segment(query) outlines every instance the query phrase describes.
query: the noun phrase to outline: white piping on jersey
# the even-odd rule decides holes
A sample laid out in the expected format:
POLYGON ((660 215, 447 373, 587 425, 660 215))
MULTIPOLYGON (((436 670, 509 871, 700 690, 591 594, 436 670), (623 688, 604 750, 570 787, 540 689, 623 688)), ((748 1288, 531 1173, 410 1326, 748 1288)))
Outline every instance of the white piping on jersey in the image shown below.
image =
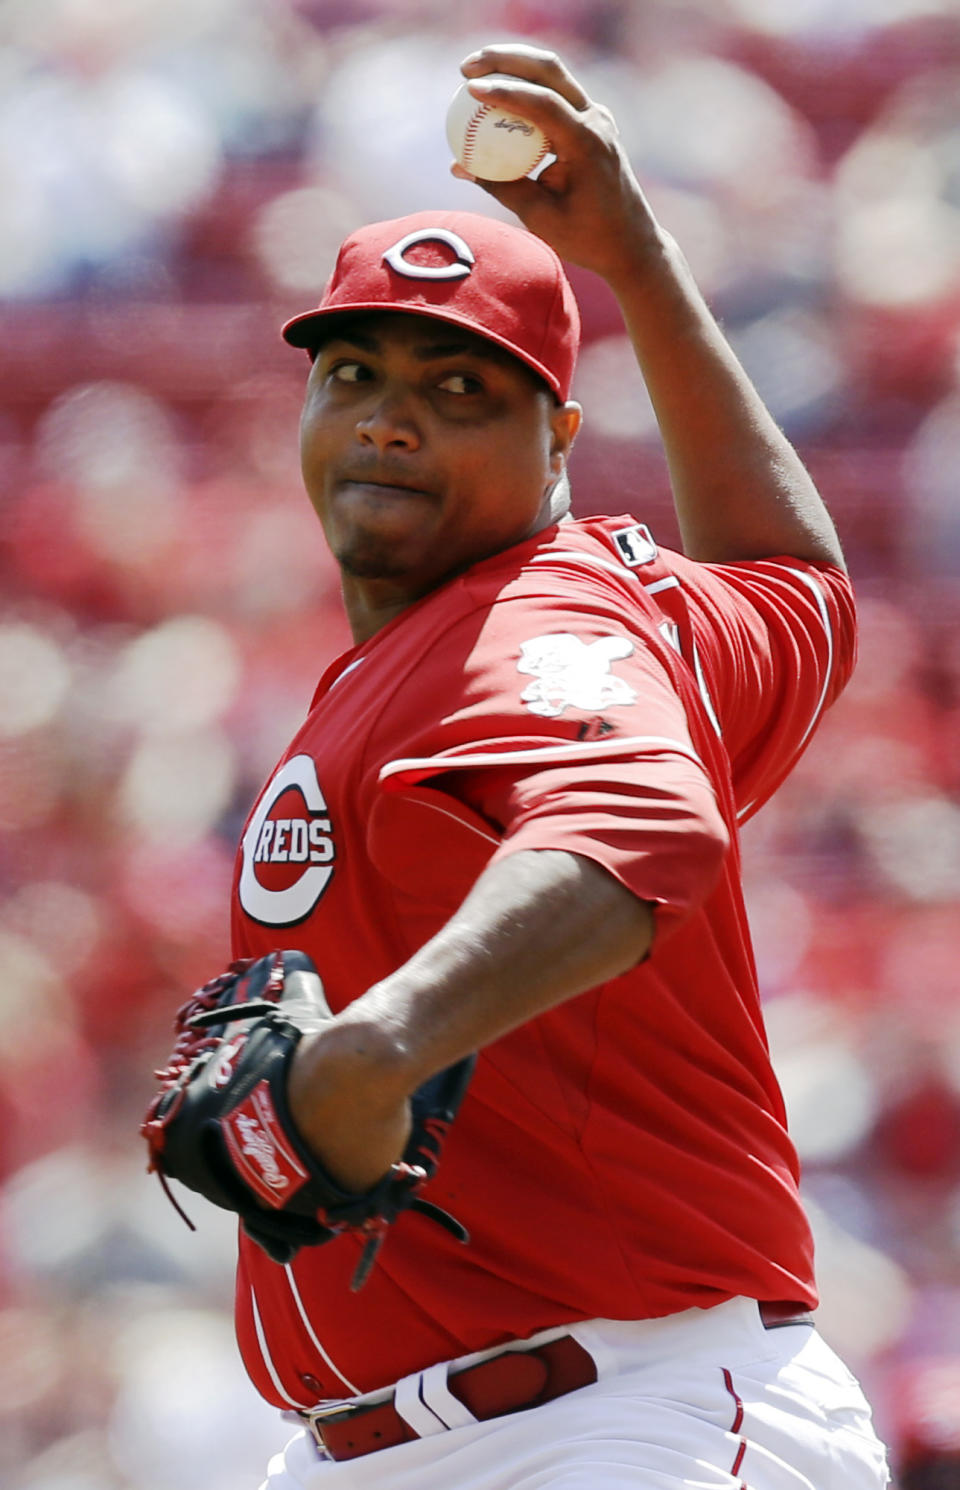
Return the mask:
MULTIPOLYGON (((625 573, 635 577, 636 571, 627 567, 623 563, 598 555, 583 553, 579 551, 555 551, 551 553, 546 552, 532 556, 530 564, 548 563, 556 559, 566 560, 601 568, 623 578, 625 573)), ((680 581, 675 575, 664 578, 641 586, 647 593, 654 594, 659 591, 680 586, 680 581)))
POLYGON ((335 1364, 318 1339, 307 1314, 297 1287, 293 1271, 290 1265, 286 1264, 284 1269, 298 1312, 312 1344, 329 1368, 348 1389, 355 1395, 360 1395, 360 1389, 351 1382, 335 1364))
POLYGON ((330 690, 334 687, 363 662, 366 660, 366 655, 355 659, 345 667, 342 671, 330 684, 330 690))
POLYGON ((669 589, 680 587, 680 580, 675 576, 669 576, 660 580, 652 582, 643 586, 643 589, 650 594, 654 594, 669 589))
MULTIPOLYGON (((811 575, 804 571, 786 565, 782 566, 802 581, 813 593, 824 628, 828 649, 824 683, 812 716, 807 728, 795 751, 794 760, 799 755, 817 723, 822 712, 831 680, 834 660, 834 642, 828 607, 820 586, 811 575)), ((737 811, 738 821, 745 819, 757 804, 755 799, 737 811)))
POLYGON ((722 731, 702 669, 699 653, 695 642, 692 642, 693 664, 696 680, 702 703, 712 726, 718 738, 722 738, 722 731))
POLYGON ((813 592, 824 627, 828 648, 827 663, 823 687, 812 717, 797 749, 798 753, 806 743, 819 718, 824 706, 832 675, 834 655, 833 637, 828 608, 822 589, 809 573, 794 569, 790 566, 784 566, 801 580, 813 592))
MULTIPOLYGON (((566 560, 601 568, 617 575, 622 578, 626 570, 627 575, 635 575, 636 571, 623 564, 603 556, 574 551, 561 551, 547 552, 534 555, 529 562, 533 564, 550 562, 556 559, 566 560)), ((681 581, 675 576, 670 576, 641 586, 643 589, 652 594, 665 589, 679 587, 681 581)))
POLYGON ((431 801, 422 801, 418 804, 430 808, 452 819, 462 826, 472 831, 479 836, 492 843, 499 846, 501 840, 496 836, 486 832, 474 824, 467 821, 456 814, 431 801))
POLYGON ((549 563, 557 559, 570 561, 602 568, 617 575, 622 578, 625 574, 629 575, 631 571, 623 563, 598 555, 584 553, 576 550, 572 551, 557 550, 533 555, 529 562, 533 564, 549 563))
POLYGON ((652 736, 622 737, 592 742, 557 742, 556 746, 538 747, 508 751, 474 751, 460 755, 439 754, 421 758, 409 758, 390 761, 381 768, 378 778, 381 782, 394 775, 428 767, 432 774, 448 770, 513 763, 535 762, 560 763, 570 758, 582 760, 607 755, 646 753, 676 753, 684 756, 705 770, 703 763, 692 747, 675 738, 652 736))
POLYGON ((251 1283, 250 1289, 252 1312, 255 1330, 262 1357, 275 1389, 279 1395, 293 1408, 299 1410, 310 1404, 293 1399, 284 1389, 269 1352, 257 1303, 256 1295, 251 1283))

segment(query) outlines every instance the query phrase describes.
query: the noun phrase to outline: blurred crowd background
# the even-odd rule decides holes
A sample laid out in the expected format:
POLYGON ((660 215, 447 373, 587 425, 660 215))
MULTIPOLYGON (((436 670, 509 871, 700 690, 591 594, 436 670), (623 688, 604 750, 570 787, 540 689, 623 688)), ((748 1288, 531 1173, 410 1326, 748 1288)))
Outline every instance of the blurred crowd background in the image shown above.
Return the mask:
MULTIPOLYGON (((250 1490, 289 1430, 246 1386, 231 1343, 231 1221, 197 1200, 190 1234, 146 1174, 137 1128, 178 1002, 226 961, 228 888, 238 826, 327 662, 348 643, 330 562, 299 486, 296 425, 307 360, 279 341, 280 321, 315 302, 341 236, 360 222, 439 204, 498 213, 491 199, 451 177, 442 121, 461 57, 485 40, 524 39, 561 50, 595 98, 613 107, 635 166, 775 414, 804 453, 836 515, 861 598, 863 656, 855 679, 791 781, 744 835, 749 894, 769 1023, 818 1236, 823 1331, 865 1381, 905 1489, 960 1487, 960 328, 960 8, 956 0, 183 0, 5 0, 0 12, 0 898, 0 1482, 10 1490, 250 1490)), ((571 471, 578 511, 631 511, 675 543, 666 476, 649 406, 609 294, 591 275, 573 273, 586 324, 576 392, 587 413, 571 471)))

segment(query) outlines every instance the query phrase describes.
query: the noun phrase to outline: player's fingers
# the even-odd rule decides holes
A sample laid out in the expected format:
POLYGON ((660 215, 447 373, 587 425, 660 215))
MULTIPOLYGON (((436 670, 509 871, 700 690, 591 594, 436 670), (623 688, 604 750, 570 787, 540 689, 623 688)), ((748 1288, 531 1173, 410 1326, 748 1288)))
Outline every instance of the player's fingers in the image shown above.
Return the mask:
POLYGON ((574 147, 583 130, 586 111, 578 110, 552 88, 523 81, 490 81, 484 77, 468 80, 469 92, 480 101, 527 119, 540 127, 556 152, 561 153, 564 146, 574 147))
POLYGON ((471 81, 491 72, 502 72, 552 90, 563 98, 577 111, 589 108, 591 99, 556 53, 523 44, 491 44, 469 55, 461 65, 461 71, 471 81))

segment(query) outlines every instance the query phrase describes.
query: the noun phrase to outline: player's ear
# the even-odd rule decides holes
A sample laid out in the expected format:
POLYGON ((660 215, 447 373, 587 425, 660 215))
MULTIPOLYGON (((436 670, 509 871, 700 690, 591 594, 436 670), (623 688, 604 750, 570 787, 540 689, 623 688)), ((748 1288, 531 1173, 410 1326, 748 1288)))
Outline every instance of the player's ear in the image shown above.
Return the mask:
POLYGON ((557 476, 565 468, 567 459, 581 424, 582 416, 582 407, 573 400, 557 405, 552 409, 550 418, 551 426, 551 468, 557 476))

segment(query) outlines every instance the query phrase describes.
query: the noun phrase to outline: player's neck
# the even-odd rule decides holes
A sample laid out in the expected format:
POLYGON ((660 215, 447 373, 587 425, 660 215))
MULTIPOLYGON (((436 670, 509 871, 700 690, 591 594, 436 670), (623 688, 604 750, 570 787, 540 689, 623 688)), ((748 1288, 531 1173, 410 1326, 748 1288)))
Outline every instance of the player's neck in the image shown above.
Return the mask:
MULTIPOLYGON (((495 549, 490 553, 480 552, 458 567, 420 587, 412 576, 387 576, 376 578, 355 576, 341 567, 341 590, 348 622, 356 645, 361 645, 409 607, 468 568, 502 550, 495 549)), ((563 497, 560 501, 547 498, 534 524, 517 542, 525 542, 549 526, 574 520, 563 497)))
POLYGON ((346 615, 355 644, 360 646, 416 601, 419 596, 399 592, 395 586, 385 582, 362 581, 344 573, 340 582, 346 615))

